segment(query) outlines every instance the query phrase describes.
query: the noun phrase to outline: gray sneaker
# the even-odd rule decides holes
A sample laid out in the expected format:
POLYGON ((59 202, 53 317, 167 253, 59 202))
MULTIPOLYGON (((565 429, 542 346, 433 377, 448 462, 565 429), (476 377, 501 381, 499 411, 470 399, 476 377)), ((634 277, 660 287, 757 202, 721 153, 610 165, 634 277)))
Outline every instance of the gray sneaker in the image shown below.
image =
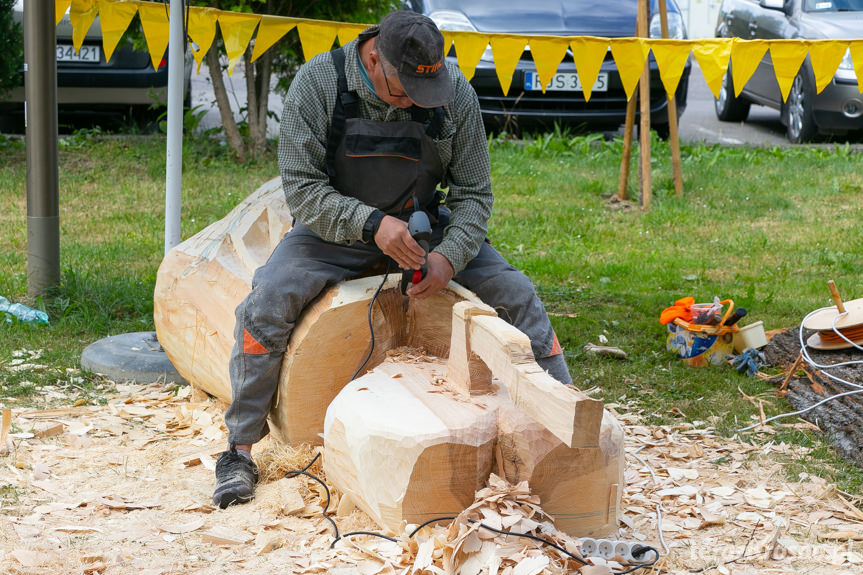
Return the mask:
POLYGON ((223 509, 233 504, 246 503, 254 497, 254 487, 258 480, 259 474, 257 467, 254 462, 238 453, 233 444, 230 449, 224 452, 218 457, 215 470, 216 480, 216 486, 213 496, 213 503, 223 509))

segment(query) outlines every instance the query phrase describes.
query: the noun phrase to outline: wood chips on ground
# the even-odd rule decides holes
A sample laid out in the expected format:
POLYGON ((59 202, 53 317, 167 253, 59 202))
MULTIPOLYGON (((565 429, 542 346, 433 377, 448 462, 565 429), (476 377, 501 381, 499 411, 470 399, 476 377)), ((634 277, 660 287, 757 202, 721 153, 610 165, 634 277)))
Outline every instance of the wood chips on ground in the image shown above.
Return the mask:
MULTIPOLYGON (((365 536, 345 538, 332 547, 332 526, 320 515, 327 496, 324 488, 308 477, 284 478, 285 471, 304 467, 316 453, 311 447, 284 448, 266 440, 255 451, 263 476, 254 502, 220 511, 211 505, 214 461, 226 443, 221 403, 196 396, 188 387, 114 384, 106 405, 77 405, 71 396, 62 408, 16 409, 13 400, 0 400, 9 415, 5 455, 0 455, 0 572, 14 574, 90 574, 285 573, 380 574, 445 573, 519 575, 578 572, 580 565, 559 551, 527 539, 496 534, 479 526, 478 521, 507 530, 529 533, 556 541, 561 547, 578 553, 577 540, 555 531, 527 484, 512 486, 496 476, 477 495, 476 503, 454 520, 423 528, 416 535, 392 534, 396 542, 365 536)), ((640 414, 624 405, 611 405, 626 431, 627 465, 619 539, 645 542, 664 552, 657 528, 658 513, 668 553, 654 567, 653 572, 723 574, 773 573, 848 574, 863 572, 863 515, 856 501, 814 475, 787 478, 784 463, 807 456, 806 448, 773 442, 769 433, 760 432, 754 445, 715 435, 708 423, 655 426, 642 425, 640 414)), ((378 529, 361 510, 337 517, 338 493, 329 507, 342 533, 378 529)), ((45 390, 55 406, 67 389, 45 390)), ((600 564, 581 573, 609 573, 609 567, 600 564)), ((308 470, 320 475, 320 462, 308 470)), ((811 425, 798 420, 792 426, 811 425)))

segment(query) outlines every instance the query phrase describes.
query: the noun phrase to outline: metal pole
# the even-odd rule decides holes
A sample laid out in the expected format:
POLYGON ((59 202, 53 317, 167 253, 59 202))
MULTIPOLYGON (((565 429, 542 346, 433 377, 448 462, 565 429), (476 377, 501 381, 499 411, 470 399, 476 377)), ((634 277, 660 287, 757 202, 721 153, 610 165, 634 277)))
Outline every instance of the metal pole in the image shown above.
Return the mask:
POLYGON ((182 0, 170 0, 168 64, 167 129, 166 160, 166 185, 164 249, 165 253, 180 243, 182 158, 183 100, 184 56, 184 13, 182 0))
POLYGON ((56 39, 54 1, 24 2, 25 80, 25 108, 27 171, 27 222, 28 296, 35 297, 42 295, 45 290, 59 283, 60 273, 59 224, 58 161, 57 134, 58 130, 56 74, 56 39))

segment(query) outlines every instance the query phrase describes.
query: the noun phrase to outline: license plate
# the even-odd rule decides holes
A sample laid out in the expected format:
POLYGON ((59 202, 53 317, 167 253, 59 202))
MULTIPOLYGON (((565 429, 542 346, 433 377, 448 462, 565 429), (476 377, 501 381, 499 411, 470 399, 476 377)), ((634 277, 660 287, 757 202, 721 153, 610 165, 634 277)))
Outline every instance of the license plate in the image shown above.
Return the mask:
POLYGON ((96 64, 100 63, 101 54, 101 50, 99 46, 89 45, 82 45, 78 53, 75 53, 73 45, 59 44, 56 47, 56 60, 59 62, 75 62, 96 64))
MULTIPOLYGON (((577 73, 572 72, 570 73, 559 73, 554 75, 546 87, 546 91, 584 91, 577 73)), ((525 90, 532 91, 540 91, 542 88, 538 73, 534 72, 525 72, 525 90)), ((605 71, 598 74, 591 92, 604 92, 608 90, 608 75, 605 71)))

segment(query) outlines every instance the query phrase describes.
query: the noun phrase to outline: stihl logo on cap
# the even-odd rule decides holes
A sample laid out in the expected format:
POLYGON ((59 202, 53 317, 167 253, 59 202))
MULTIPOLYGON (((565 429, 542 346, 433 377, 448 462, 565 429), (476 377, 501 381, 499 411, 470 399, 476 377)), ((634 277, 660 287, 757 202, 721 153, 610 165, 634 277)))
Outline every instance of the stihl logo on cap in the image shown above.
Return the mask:
POLYGON ((431 65, 427 65, 421 64, 417 65, 416 72, 418 74, 432 74, 441 68, 443 62, 439 61, 436 63, 431 65))

